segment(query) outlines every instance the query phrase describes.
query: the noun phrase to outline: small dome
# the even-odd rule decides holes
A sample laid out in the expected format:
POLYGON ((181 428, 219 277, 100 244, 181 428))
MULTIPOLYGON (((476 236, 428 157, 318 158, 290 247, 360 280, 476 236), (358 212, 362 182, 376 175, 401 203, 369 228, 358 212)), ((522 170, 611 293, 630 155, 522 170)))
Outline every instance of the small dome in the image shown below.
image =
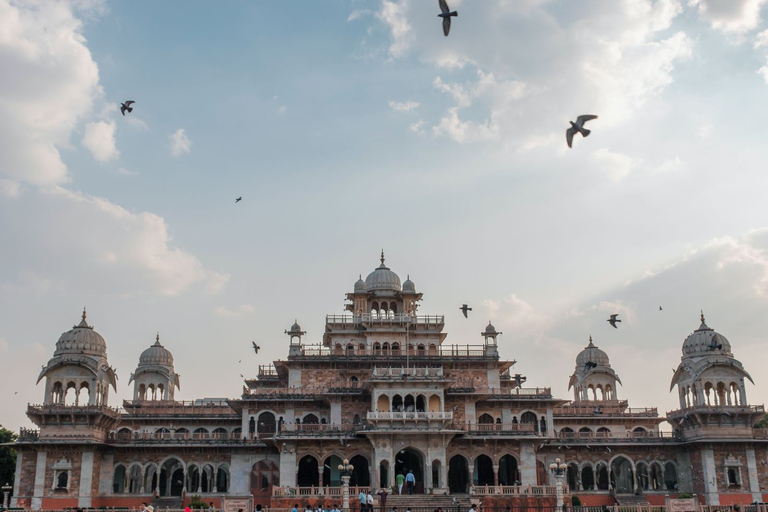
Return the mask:
POLYGON ((489 320, 489 323, 485 329, 484 335, 485 334, 492 334, 496 333, 496 329, 495 328, 489 320))
POLYGON ((363 293, 367 291, 367 286, 365 282, 366 281, 363 281, 361 275, 360 277, 356 283, 355 282, 354 289, 355 293, 363 293))
POLYGON ((593 344, 591 336, 590 337, 588 346, 583 349, 578 355, 576 359, 576 363, 577 367, 585 366, 587 362, 591 362, 595 363, 599 366, 603 366, 610 367, 609 357, 605 352, 593 344))
POLYGON ((88 325, 86 321, 86 312, 84 308, 81 322, 71 330, 62 334, 56 344, 54 356, 69 354, 79 354, 83 353, 93 355, 102 356, 106 356, 106 343, 103 337, 94 330, 93 327, 88 325))
POLYGON ((296 319, 294 323, 291 327, 289 331, 285 331, 289 334, 294 334, 299 335, 303 334, 301 327, 297 322, 297 320, 296 319))
POLYGON ((170 351, 162 346, 159 341, 159 334, 158 334, 155 343, 150 347, 142 352, 139 361, 139 366, 150 365, 156 365, 173 366, 173 357, 170 351))
POLYGON ((683 358, 696 355, 700 356, 718 354, 731 354, 731 346, 729 341, 722 335, 707 326, 702 311, 701 318, 701 324, 698 329, 688 336, 684 342, 682 348, 683 358))
POLYGON ((384 261, 384 254, 382 250, 381 257, 381 265, 367 276, 365 282, 368 291, 382 290, 383 291, 401 291, 401 282, 398 275, 385 266, 384 261))
POLYGON ((404 283, 403 281, 402 287, 402 291, 405 292, 411 292, 415 293, 415 284, 410 280, 409 275, 404 283))

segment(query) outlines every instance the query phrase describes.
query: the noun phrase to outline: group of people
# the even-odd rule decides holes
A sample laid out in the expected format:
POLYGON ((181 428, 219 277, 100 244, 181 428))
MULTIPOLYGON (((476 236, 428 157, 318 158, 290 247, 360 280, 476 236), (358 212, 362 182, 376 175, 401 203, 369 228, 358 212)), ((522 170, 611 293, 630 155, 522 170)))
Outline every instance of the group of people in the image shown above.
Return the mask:
POLYGON ((416 483, 415 475, 412 470, 408 470, 407 475, 402 472, 396 475, 396 481, 398 492, 398 494, 403 494, 403 485, 405 482, 407 493, 412 496, 416 483))

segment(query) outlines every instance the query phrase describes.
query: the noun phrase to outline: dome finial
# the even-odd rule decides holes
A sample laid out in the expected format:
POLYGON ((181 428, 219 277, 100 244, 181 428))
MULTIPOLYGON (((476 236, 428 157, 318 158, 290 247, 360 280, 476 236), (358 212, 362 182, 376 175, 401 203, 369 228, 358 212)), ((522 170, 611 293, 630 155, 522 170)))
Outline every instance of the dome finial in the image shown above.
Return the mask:
POLYGON ((156 343, 159 344, 159 339, 160 339, 159 335, 159 331, 157 331, 156 339, 156 343))
POLYGON ((589 339, 589 343, 587 347, 585 348, 595 347, 595 345, 593 343, 592 337, 590 333, 589 339))
POLYGON ((87 316, 86 309, 86 308, 84 305, 82 316, 82 320, 85 321, 87 316))
POLYGON ((385 258, 383 249, 382 247, 380 259, 382 267, 383 265, 384 267, 385 258))
POLYGON ((699 311, 701 311, 700 319, 702 324, 705 323, 705 318, 703 313, 703 309, 699 311))
POLYGON ((88 324, 86 320, 87 314, 85 306, 81 317, 81 322, 77 325, 72 327, 75 328, 92 328, 88 324))

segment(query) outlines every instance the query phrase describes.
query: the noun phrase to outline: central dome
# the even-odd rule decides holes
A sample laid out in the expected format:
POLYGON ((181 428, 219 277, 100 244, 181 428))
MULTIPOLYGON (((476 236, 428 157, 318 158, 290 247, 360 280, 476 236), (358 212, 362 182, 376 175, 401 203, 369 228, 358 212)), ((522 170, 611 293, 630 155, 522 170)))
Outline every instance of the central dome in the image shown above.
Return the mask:
POLYGON ((153 345, 141 353, 139 361, 139 366, 146 365, 156 365, 173 366, 173 357, 171 352, 162 346, 159 341, 159 333, 153 345))
POLYGON ((578 355, 576 359, 577 367, 585 366, 587 362, 591 362, 595 363, 599 366, 610 366, 608 355, 605 352, 594 345, 590 335, 589 344, 578 355))
POLYGON ((377 268, 366 277, 365 284, 368 291, 401 291, 401 282, 398 275, 385 266, 384 261, 384 254, 382 249, 381 258, 381 265, 377 268))
POLYGON ((86 313, 84 309, 81 322, 71 330, 62 334, 56 344, 55 356, 67 354, 87 354, 101 356, 106 356, 106 343, 103 337, 87 324, 86 319, 86 313))

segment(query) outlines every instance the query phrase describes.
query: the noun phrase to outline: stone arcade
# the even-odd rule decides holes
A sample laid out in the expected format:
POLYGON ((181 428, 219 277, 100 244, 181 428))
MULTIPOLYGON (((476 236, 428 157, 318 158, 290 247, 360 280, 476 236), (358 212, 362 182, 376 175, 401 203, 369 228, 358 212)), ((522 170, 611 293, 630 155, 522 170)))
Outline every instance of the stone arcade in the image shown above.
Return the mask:
POLYGON ((753 427, 764 415, 763 407, 748 404, 745 382, 753 380, 733 354, 728 339, 708 327, 702 314, 700 326, 683 343, 681 360, 670 385, 678 391, 680 408, 661 417, 655 408, 632 409, 618 394, 619 379, 606 354, 590 340, 579 354, 568 386, 574 393, 572 401, 553 397, 549 388, 523 388, 525 377, 511 372, 514 362, 499 359, 498 330, 489 322, 476 345, 445 344, 444 316, 417 314, 423 297, 409 278, 404 281, 386 266, 382 252, 380 265, 346 295, 345 315, 328 315, 321 344, 308 344, 298 322, 287 331, 288 359, 258 368, 257 376, 246 380, 241 396, 235 399, 202 399, 186 402, 173 398, 181 383, 170 351, 161 344, 159 336, 142 354, 130 381, 134 397, 117 409, 109 406, 109 388, 116 389, 115 371, 108 364, 105 339, 83 320, 59 338, 54 354, 39 376, 46 381, 43 404, 28 406, 27 414, 40 430, 23 430, 15 448, 19 451, 12 506, 35 508, 138 506, 143 500, 174 508, 195 494, 219 506, 225 498, 245 498, 274 507, 325 500, 325 504, 340 503, 339 463, 346 458, 354 465, 350 486, 392 489, 399 473, 412 469, 417 479, 416 492, 438 500, 482 497, 484 504, 554 503, 554 478, 546 469, 559 456, 567 465, 567 493, 578 495, 584 505, 664 503, 664 494, 695 493, 703 503, 724 504, 767 501, 760 490, 768 487, 766 432, 753 427), (670 423, 672 432, 659 431, 664 421, 670 423))

